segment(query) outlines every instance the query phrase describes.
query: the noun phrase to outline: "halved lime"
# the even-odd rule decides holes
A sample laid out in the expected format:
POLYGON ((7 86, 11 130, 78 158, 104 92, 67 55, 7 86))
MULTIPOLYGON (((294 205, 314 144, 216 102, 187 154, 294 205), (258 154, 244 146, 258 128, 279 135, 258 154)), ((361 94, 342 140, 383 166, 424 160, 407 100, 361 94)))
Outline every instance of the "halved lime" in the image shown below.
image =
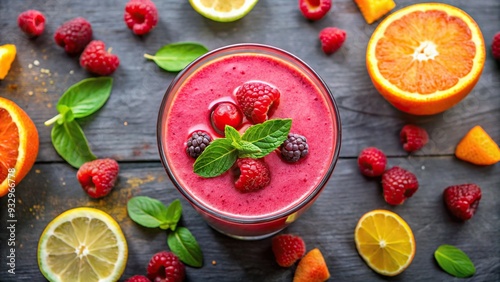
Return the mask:
POLYGON ((197 12, 205 17, 218 22, 230 22, 235 21, 242 18, 250 12, 258 1, 259 0, 189 0, 190 4, 197 12))
POLYGON ((111 216, 101 210, 83 207, 69 210, 58 216, 48 224, 40 238, 38 248, 38 263, 41 273, 50 281, 92 282, 97 281, 117 281, 125 270, 128 254, 127 243, 119 225, 111 216))

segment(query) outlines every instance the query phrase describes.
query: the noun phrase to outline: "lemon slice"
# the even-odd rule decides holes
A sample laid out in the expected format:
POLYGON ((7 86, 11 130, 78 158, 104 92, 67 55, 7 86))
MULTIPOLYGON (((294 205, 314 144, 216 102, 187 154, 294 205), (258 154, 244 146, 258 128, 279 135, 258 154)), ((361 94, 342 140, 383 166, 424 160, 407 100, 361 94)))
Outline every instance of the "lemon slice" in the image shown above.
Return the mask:
POLYGON ((371 268, 377 273, 388 276, 394 276, 404 271, 411 263, 415 255, 416 247, 414 236, 412 231, 408 224, 398 215, 393 212, 385 210, 373 210, 362 216, 357 225, 355 231, 355 241, 358 252, 368 265, 371 268))
POLYGON ((230 22, 235 21, 243 17, 250 12, 258 1, 259 0, 189 0, 190 4, 197 12, 205 17, 218 22, 230 22))
POLYGON ((38 263, 41 273, 50 281, 90 282, 97 281, 117 281, 125 269, 128 253, 127 243, 119 225, 109 214, 97 209, 83 207, 69 210, 59 215, 48 224, 40 238, 38 248, 38 263))

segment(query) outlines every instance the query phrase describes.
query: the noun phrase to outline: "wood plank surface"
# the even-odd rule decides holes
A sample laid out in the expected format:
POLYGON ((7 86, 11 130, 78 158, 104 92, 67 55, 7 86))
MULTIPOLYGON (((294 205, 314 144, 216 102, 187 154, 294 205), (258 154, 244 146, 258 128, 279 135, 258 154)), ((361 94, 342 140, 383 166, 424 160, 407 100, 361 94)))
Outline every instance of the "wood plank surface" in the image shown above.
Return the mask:
MULTIPOLYGON (((195 12, 187 1, 156 0, 160 20, 158 26, 150 34, 140 37, 132 34, 123 21, 123 12, 126 0, 0 0, 0 45, 13 42, 17 47, 18 53, 8 77, 0 83, 0 95, 18 103, 34 120, 40 135, 40 148, 37 163, 16 190, 16 276, 7 273, 7 198, 0 198, 0 281, 44 281, 36 263, 36 250, 39 237, 47 223, 63 211, 80 206, 97 207, 109 213, 121 224, 129 245, 129 258, 122 281, 135 274, 144 274, 148 261, 155 252, 167 249, 165 232, 143 228, 132 222, 126 212, 126 202, 131 196, 144 195, 157 198, 166 204, 180 197, 160 164, 156 140, 156 124, 159 105, 168 86, 176 74, 163 71, 153 63, 142 58, 144 53, 154 53, 165 44, 182 41, 197 41, 212 49, 235 43, 250 42, 273 45, 295 54, 317 71, 331 89, 339 107, 342 121, 342 142, 341 157, 327 186, 315 204, 299 220, 282 232, 301 234, 308 248, 319 247, 325 256, 333 281, 500 281, 500 166, 479 167, 462 162, 453 156, 455 146, 468 130, 478 123, 500 144, 500 63, 494 61, 489 46, 494 34, 500 30, 500 0, 456 0, 438 1, 462 8, 477 21, 487 44, 487 58, 481 79, 468 97, 455 107, 441 114, 423 117, 408 115, 393 108, 375 90, 366 71, 365 54, 368 40, 380 21, 367 26, 353 0, 335 0, 329 16, 315 23, 304 19, 298 10, 296 0, 261 0, 247 17, 232 23, 218 23, 204 18, 195 12), (81 189, 75 177, 76 172, 57 155, 50 141, 50 129, 42 124, 56 114, 55 105, 63 92, 74 83, 91 76, 79 66, 77 57, 68 56, 53 42, 53 34, 61 23, 81 15, 92 23, 95 39, 103 40, 120 57, 121 65, 113 75, 114 85, 110 99, 99 112, 80 121, 94 153, 99 157, 112 157, 120 162, 121 171, 118 184, 110 195, 101 200, 92 200, 81 189), (353 237, 354 227, 363 213, 378 208, 390 209, 401 215, 413 229, 417 243, 417 253, 411 266, 398 277, 388 278, 376 274, 368 268, 356 252, 353 237), (366 146, 378 146, 389 156, 389 166, 399 165, 414 172, 420 181, 420 190, 402 206, 392 207, 384 203, 379 182, 361 177, 356 166, 356 155, 366 146), (475 182, 483 189, 483 198, 473 219, 464 223, 454 221, 447 212, 442 201, 442 191, 449 185, 475 182), (452 244, 464 250, 476 264, 477 274, 469 279, 455 279, 440 270, 433 258, 433 252, 440 244, 452 244), (423 126, 430 133, 430 143, 419 152, 410 156, 402 150, 398 137, 399 128, 410 122, 423 126), (28 9, 39 9, 47 18, 45 33, 37 39, 28 39, 20 32, 16 22, 17 14, 28 9), (317 35, 326 26, 335 26, 347 30, 347 40, 342 48, 332 56, 323 55, 317 35), (50 75, 43 73, 41 69, 50 70, 50 75)), ((269 240, 241 241, 229 238, 211 229, 185 200, 181 199, 184 211, 181 224, 189 228, 199 241, 205 257, 203 268, 187 268, 187 281, 291 281, 295 268, 281 269, 274 261, 269 240)), ((397 9, 422 1, 396 0, 397 9)))
MULTIPOLYGON (((340 160, 332 178, 314 205, 300 218, 282 232, 300 234, 304 239, 308 249, 319 247, 323 253, 332 275, 331 281, 381 281, 389 279, 376 274, 367 267, 357 253, 353 238, 354 228, 358 220, 365 212, 380 208, 393 210, 403 217, 413 230, 417 246, 416 256, 410 267, 400 275, 390 280, 403 281, 452 281, 452 277, 440 270, 433 258, 433 253, 440 244, 452 244, 464 250, 476 265, 477 274, 468 281, 498 281, 500 277, 499 237, 500 215, 498 180, 492 177, 493 169, 476 167, 460 162, 451 157, 434 157, 430 158, 393 158, 389 160, 389 165, 397 165, 414 171, 420 181, 420 187, 416 194, 402 206, 392 207, 383 201, 380 182, 362 177, 358 172, 356 161, 347 159, 340 160), (477 213, 472 220, 465 223, 454 221, 443 204, 442 192, 449 184, 475 182, 482 188, 483 194, 477 213)), ((166 243, 166 232, 159 229, 147 229, 136 224, 127 216, 126 203, 131 196, 143 195, 156 198, 167 204, 180 197, 159 163, 140 164, 128 163, 122 165, 117 187, 103 200, 91 200, 80 187, 75 177, 75 170, 64 164, 44 164, 36 165, 30 177, 21 183, 16 190, 18 226, 16 230, 17 256, 15 278, 2 272, 1 281, 43 280, 36 262, 37 241, 46 224, 59 214, 71 207, 86 206, 98 208, 107 212, 118 221, 126 236, 129 248, 129 258, 123 279, 138 274, 144 274, 149 258, 156 252, 169 249, 166 243)), ((211 229, 185 200, 181 198, 183 215, 180 225, 188 227, 199 242, 204 254, 204 265, 201 269, 187 267, 187 281, 291 281, 295 268, 285 269, 280 267, 274 262, 270 239, 254 241, 242 241, 229 238, 211 229)), ((5 270, 6 258, 3 251, 0 263, 5 270)), ((0 231, 0 238, 7 238, 7 232, 3 227, 0 231)), ((1 213, 0 222, 7 222, 6 213, 1 213)), ((6 198, 1 198, 0 204, 6 206, 6 198)))

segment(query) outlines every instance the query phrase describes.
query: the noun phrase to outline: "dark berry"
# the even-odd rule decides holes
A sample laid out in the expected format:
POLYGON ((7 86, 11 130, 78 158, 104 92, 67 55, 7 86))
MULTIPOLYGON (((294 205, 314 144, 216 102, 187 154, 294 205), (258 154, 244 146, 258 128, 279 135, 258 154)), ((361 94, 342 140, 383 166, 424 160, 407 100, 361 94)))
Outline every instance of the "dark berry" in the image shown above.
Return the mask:
POLYGON ((382 176, 382 182, 384 198, 387 203, 393 205, 398 205, 403 204, 405 200, 413 195, 417 190, 419 186, 418 180, 414 174, 410 172, 399 167, 396 166, 384 172, 382 176))
POLYGON ((196 158, 202 154, 202 153, 205 149, 210 143, 212 139, 209 134, 203 131, 196 131, 191 134, 187 141, 186 146, 186 151, 188 155, 194 158, 196 158))
POLYGON ((90 197, 95 198, 100 198, 105 196, 110 193, 114 186, 118 177, 119 169, 119 165, 115 160, 111 159, 98 159, 83 164, 79 169, 77 173, 77 178, 79 182, 84 190, 90 197))
POLYGON ((149 33, 156 25, 158 21, 158 12, 156 7, 154 3, 150 0, 131 0, 126 4, 125 9, 124 19, 128 28, 132 30, 134 34, 139 35, 143 35, 149 33))
POLYGON ((93 40, 88 44, 83 52, 80 57, 80 65, 85 69, 90 72, 95 74, 104 76, 112 74, 118 67, 120 62, 118 56, 114 54, 109 53, 106 49, 104 42, 97 40, 93 40))
POLYGON ((449 211, 455 216, 459 219, 464 221, 470 219, 475 213, 480 201, 481 197, 481 191, 480 187, 474 184, 463 184, 461 185, 456 185, 448 187, 445 189, 443 194, 445 203, 449 211))
POLYGON ((379 176, 383 174, 385 170, 387 162, 387 158, 383 152, 377 148, 373 147, 369 147, 362 150, 358 157, 358 166, 362 174, 369 177, 374 177, 379 176))
POLYGON ((222 134, 224 133, 225 127, 227 125, 237 128, 241 125, 243 117, 241 112, 236 105, 230 102, 223 102, 217 104, 214 108, 211 114, 211 118, 212 124, 215 130, 222 134))
POLYGON ((18 25, 22 31, 26 34, 31 37, 39 36, 43 33, 45 26, 45 22, 46 20, 44 15, 40 11, 34 10, 27 10, 18 15, 18 25))
POLYGON ((428 135, 425 129, 414 125, 408 124, 410 125, 405 125, 402 129, 400 133, 400 139, 403 146, 404 150, 408 152, 412 152, 420 149, 428 143, 428 135))
POLYGON ((90 23, 85 19, 81 17, 78 17, 62 24, 56 31, 54 37, 55 41, 59 46, 63 47, 68 54, 76 54, 81 52, 92 39, 92 28, 90 23))
POLYGON ((185 276, 185 268, 184 264, 180 261, 176 255, 171 252, 164 251, 155 254, 151 259, 148 265, 147 270, 147 275, 150 280, 157 282, 180 282, 184 280, 185 276))
POLYGON ((271 85, 263 82, 252 81, 245 83, 238 88, 236 92, 236 99, 246 118, 251 122, 255 124, 264 122, 271 116, 279 105, 280 97, 280 93, 278 89, 271 85))
POLYGON ((238 159, 236 163, 238 168, 236 173, 238 177, 235 183, 235 187, 238 191, 243 192, 250 192, 259 190, 263 188, 269 184, 271 179, 270 172, 268 167, 266 163, 261 159, 242 158, 244 159, 238 159))
POLYGON ((308 146, 306 137, 298 134, 290 133, 288 135, 288 139, 284 141, 280 148, 282 158, 286 161, 291 163, 296 162, 304 158, 308 155, 309 150, 309 146, 308 146))

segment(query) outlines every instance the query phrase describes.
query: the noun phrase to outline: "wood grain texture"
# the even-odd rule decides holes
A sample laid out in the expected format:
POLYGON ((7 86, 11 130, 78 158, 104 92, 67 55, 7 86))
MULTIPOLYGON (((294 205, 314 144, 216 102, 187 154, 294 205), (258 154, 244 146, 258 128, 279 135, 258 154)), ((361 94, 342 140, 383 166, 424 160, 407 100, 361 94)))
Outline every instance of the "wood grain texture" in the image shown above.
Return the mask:
MULTIPOLYGON (((480 26, 487 45, 487 59, 481 79, 469 96, 458 105, 442 114, 425 117, 407 115, 394 109, 374 89, 365 68, 365 53, 368 40, 379 22, 367 26, 353 0, 336 0, 328 17, 316 22, 309 22, 300 15, 295 0, 261 0, 250 14, 235 23, 216 23, 197 14, 186 1, 164 0, 155 2, 160 12, 160 21, 154 32, 142 37, 134 36, 123 23, 123 11, 126 0, 45 0, 0 0, 0 44, 15 43, 19 51, 8 77, 0 83, 0 96, 13 100, 26 110, 35 122, 40 134, 40 150, 36 165, 17 189, 16 224, 16 277, 6 274, 7 198, 0 198, 0 281, 43 280, 36 262, 37 241, 47 223, 63 211, 80 206, 97 207, 111 214, 121 225, 129 243, 129 257, 123 280, 135 274, 145 274, 146 264, 155 252, 167 249, 165 231, 145 229, 132 222, 126 214, 126 203, 131 196, 142 195, 154 197, 166 203, 180 197, 161 166, 156 145, 156 123, 159 104, 169 84, 176 74, 163 71, 153 63, 142 58, 144 53, 153 53, 165 44, 181 41, 197 41, 212 49, 234 43, 251 42, 273 45, 295 54, 316 70, 332 90, 339 107, 342 120, 342 143, 341 158, 330 181, 315 205, 285 231, 302 235, 309 249, 319 247, 324 254, 334 281, 458 281, 440 270, 431 255, 440 244, 452 244, 464 250, 476 264, 477 274, 466 281, 500 281, 500 166, 479 167, 462 162, 453 157, 454 148, 463 135, 476 124, 480 124, 500 144, 500 64, 493 61, 489 45, 494 34, 499 31, 500 15, 500 2, 496 0, 473 1, 457 0, 439 1, 460 7, 474 18, 480 26), (103 40, 120 57, 121 65, 113 76, 115 81, 111 98, 99 112, 80 121, 95 154, 100 157, 111 157, 120 160, 121 171, 118 185, 109 196, 101 200, 91 200, 79 186, 75 177, 76 172, 57 155, 50 142, 50 130, 42 123, 56 114, 55 106, 60 96, 69 86, 91 75, 80 68, 77 57, 69 57, 54 42, 52 36, 59 24, 82 15, 92 23, 95 39, 103 40), (356 252, 353 240, 354 227, 363 213, 378 208, 390 209, 401 215, 413 229, 417 243, 417 254, 411 266, 399 276, 390 279, 376 274, 367 267, 356 252), (399 165, 416 173, 420 183, 420 190, 401 207, 392 207, 384 203, 379 182, 360 176, 355 159, 360 149, 376 145, 389 155, 389 166, 399 165), (477 214, 469 222, 461 223, 453 220, 442 203, 442 192, 448 185, 475 182, 483 189, 483 197, 477 214), (428 130, 431 141, 423 150, 414 155, 406 155, 399 142, 398 131, 407 122, 419 124, 428 130), (17 14, 28 9, 38 9, 47 16, 46 32, 38 39, 27 39, 19 30, 16 23, 17 14), (317 37, 320 30, 328 26, 337 26, 347 31, 347 41, 339 52, 331 56, 324 55, 317 37), (41 72, 41 68, 50 70, 50 76, 41 72), (33 66, 35 60, 39 60, 40 66, 33 66)), ((205 254, 205 264, 201 269, 187 268, 187 281, 292 281, 294 268, 282 269, 274 262, 269 239, 250 242, 234 240, 216 232, 206 225, 198 214, 182 199, 184 211, 182 224, 190 229, 197 238, 205 254)), ((420 1, 396 0, 398 9, 420 1)))
MULTIPOLYGON (((420 181, 420 187, 416 194, 402 206, 392 207, 384 203, 379 182, 359 175, 356 160, 340 160, 332 177, 317 201, 305 214, 282 232, 300 234, 305 241, 308 250, 318 246, 324 255, 332 276, 331 281, 381 281, 385 280, 408 281, 449 281, 453 278, 440 270, 433 258, 433 253, 440 244, 451 244, 460 248, 470 256, 477 269, 476 276, 465 281, 498 281, 500 277, 500 236, 500 214, 498 180, 492 175, 499 173, 492 168, 481 168, 458 162, 453 157, 435 157, 431 158, 391 158, 388 162, 414 171, 420 181), (407 270, 397 277, 389 279, 376 274, 367 267, 357 253, 353 239, 354 226, 364 213, 379 208, 393 210, 404 218, 413 230, 417 244, 417 251, 413 262, 407 270), (477 214, 469 221, 464 223, 455 221, 448 213, 443 203, 442 192, 450 184, 476 182, 482 189, 483 195, 477 214)), ((87 206, 104 210, 118 221, 128 241, 129 257, 123 279, 136 274, 144 274, 148 261, 155 252, 168 249, 166 242, 166 232, 159 229, 146 229, 132 222, 126 213, 126 203, 132 196, 143 195, 156 198, 167 204, 180 196, 166 175, 160 163, 122 164, 118 185, 106 198, 99 200, 90 199, 80 187, 75 177, 76 170, 64 164, 39 164, 19 186, 16 192, 17 205, 16 214, 18 221, 16 232, 16 277, 5 274, 6 256, 3 250, 0 259, 2 281, 20 281, 28 279, 38 281, 43 278, 37 268, 36 253, 38 239, 46 225, 61 212, 74 207, 87 206)), ((201 269, 187 268, 187 281, 291 281, 294 270, 281 268, 274 262, 270 239, 255 241, 239 241, 222 235, 210 228, 185 200, 181 199, 183 207, 183 215, 180 225, 188 227, 198 240, 204 253, 204 265, 201 269)), ((0 233, 2 251, 6 245, 2 240, 8 236, 6 228, 1 228, 0 233)), ((2 213, 0 218, 3 225, 6 221, 6 214, 2 213)), ((0 204, 6 207, 6 198, 1 198, 0 204)))

